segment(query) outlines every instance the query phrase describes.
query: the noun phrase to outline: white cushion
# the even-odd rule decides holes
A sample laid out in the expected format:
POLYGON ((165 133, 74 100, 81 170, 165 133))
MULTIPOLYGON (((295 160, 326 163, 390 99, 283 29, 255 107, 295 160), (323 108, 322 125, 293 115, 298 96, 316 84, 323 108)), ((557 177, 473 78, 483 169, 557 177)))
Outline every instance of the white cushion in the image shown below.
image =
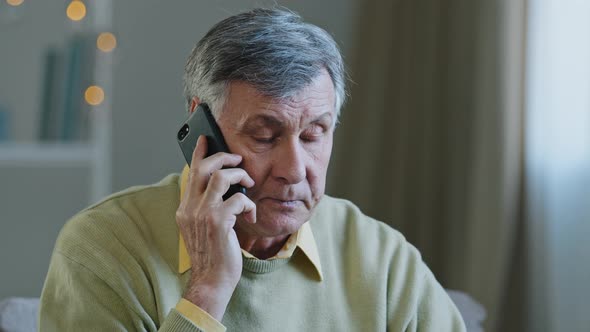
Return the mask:
POLYGON ((0 301, 0 331, 7 332, 37 332, 37 318, 39 303, 39 298, 20 298, 12 297, 0 301))

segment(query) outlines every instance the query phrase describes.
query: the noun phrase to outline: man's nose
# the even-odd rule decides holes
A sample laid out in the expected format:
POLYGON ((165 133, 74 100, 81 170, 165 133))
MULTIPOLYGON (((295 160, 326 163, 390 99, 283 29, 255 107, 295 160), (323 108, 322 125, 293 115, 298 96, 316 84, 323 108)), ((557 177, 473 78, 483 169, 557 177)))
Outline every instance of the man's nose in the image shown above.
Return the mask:
POLYGON ((298 138, 293 138, 283 142, 278 148, 278 152, 275 156, 275 162, 273 166, 273 173, 275 177, 288 184, 295 184, 304 180, 306 176, 306 166, 305 164, 306 152, 298 138))

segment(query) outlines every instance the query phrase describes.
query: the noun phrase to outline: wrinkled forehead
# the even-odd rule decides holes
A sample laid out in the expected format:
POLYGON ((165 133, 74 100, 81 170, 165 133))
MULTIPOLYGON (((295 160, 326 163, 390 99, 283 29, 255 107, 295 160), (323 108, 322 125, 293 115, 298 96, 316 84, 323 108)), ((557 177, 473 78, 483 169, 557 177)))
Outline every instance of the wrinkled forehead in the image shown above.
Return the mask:
POLYGON ((226 100, 220 121, 227 119, 239 126, 244 125, 253 121, 273 125, 293 125, 307 123, 320 120, 324 121, 335 122, 336 115, 335 104, 335 90, 330 78, 327 74, 318 76, 312 83, 301 90, 285 97, 278 98, 265 95, 259 91, 253 86, 245 82, 233 82, 229 84, 226 100))

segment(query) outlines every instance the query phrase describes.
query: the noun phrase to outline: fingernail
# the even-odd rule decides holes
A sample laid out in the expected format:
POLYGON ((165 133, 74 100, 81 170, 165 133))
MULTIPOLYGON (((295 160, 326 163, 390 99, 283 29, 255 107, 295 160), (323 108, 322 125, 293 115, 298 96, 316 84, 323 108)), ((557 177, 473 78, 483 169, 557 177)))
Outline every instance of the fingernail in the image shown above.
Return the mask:
POLYGON ((196 143, 196 148, 198 148, 202 139, 202 137, 201 139, 202 135, 199 135, 199 136, 196 143))

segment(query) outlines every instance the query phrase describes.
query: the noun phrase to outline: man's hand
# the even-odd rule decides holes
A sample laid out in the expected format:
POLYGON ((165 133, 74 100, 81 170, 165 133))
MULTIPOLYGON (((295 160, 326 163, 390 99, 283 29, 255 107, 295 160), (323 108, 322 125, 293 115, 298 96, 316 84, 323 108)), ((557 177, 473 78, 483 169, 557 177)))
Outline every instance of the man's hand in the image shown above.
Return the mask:
POLYGON ((191 167, 185 192, 176 214, 176 221, 185 242, 192 265, 192 275, 183 297, 203 309, 220 322, 241 275, 242 261, 240 246, 233 227, 239 214, 243 214, 246 221, 256 223, 256 205, 242 193, 235 194, 224 202, 222 197, 232 184, 238 183, 248 188, 254 186, 254 181, 242 168, 233 168, 221 169, 225 167, 235 167, 240 164, 242 156, 221 152, 206 158, 207 146, 206 136, 200 136, 193 154, 191 167))

